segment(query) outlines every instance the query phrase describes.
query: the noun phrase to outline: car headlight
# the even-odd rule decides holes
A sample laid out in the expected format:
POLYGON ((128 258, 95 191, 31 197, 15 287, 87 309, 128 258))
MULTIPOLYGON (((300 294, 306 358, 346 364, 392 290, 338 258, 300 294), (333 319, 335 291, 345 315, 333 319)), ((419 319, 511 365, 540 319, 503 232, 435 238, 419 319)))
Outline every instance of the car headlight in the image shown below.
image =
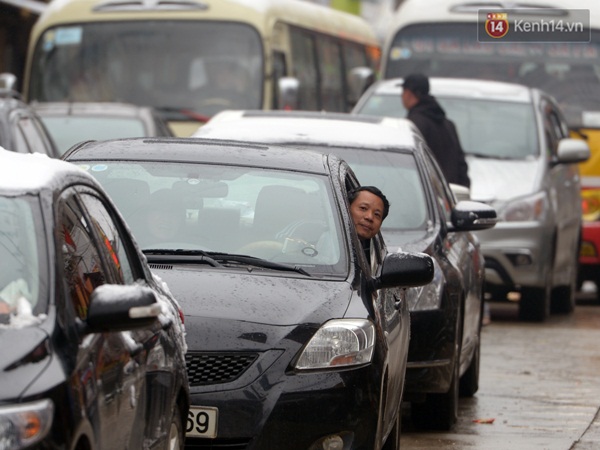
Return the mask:
POLYGON ((524 221, 543 221, 547 215, 548 209, 548 200, 544 192, 539 192, 530 196, 518 198, 508 203, 497 209, 498 213, 498 219, 509 222, 524 221))
POLYGON ((372 361, 375 343, 375 326, 371 321, 364 319, 337 319, 326 322, 315 334, 304 348, 296 364, 296 369, 303 370, 308 370, 345 367, 366 364, 372 361))
POLYGON ((410 288, 406 289, 406 298, 409 311, 418 311, 440 309, 441 303, 443 277, 442 272, 436 260, 434 258, 434 263, 435 267, 434 272, 434 276, 432 280, 429 284, 422 286, 410 288))
POLYGON ((51 427, 54 410, 54 406, 51 400, 47 399, 30 403, 0 407, 0 450, 10 449, 15 450, 26 448, 42 440, 47 434, 51 427))

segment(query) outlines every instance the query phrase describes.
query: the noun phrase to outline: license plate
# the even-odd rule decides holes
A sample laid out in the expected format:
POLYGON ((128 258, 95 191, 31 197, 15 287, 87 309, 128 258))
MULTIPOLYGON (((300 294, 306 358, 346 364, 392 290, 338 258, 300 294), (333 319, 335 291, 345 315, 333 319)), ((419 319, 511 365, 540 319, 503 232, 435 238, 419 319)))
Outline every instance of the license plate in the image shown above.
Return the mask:
POLYGON ((191 406, 188 415, 186 426, 186 436, 191 437, 212 438, 216 438, 217 436, 218 408, 210 407, 201 407, 191 406))

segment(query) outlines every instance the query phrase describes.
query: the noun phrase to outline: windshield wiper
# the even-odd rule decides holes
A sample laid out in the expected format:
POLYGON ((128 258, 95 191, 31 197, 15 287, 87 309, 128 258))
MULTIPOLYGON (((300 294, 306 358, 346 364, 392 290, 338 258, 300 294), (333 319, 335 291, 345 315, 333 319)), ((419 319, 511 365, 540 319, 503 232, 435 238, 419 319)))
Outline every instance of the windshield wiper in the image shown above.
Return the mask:
POLYGON ((210 256, 207 251, 199 250, 169 249, 145 249, 141 251, 146 255, 148 262, 159 263, 205 263, 215 267, 224 267, 220 263, 210 256))
POLYGON ((306 276, 312 276, 306 270, 300 267, 289 264, 275 262, 247 255, 215 252, 206 252, 209 256, 222 263, 232 262, 236 262, 249 265, 253 265, 258 267, 284 271, 293 271, 306 276))
POLYGON ((478 153, 466 152, 465 155, 468 156, 473 156, 477 158, 486 159, 510 160, 515 160, 526 159, 521 157, 518 158, 514 156, 508 156, 494 155, 478 153))

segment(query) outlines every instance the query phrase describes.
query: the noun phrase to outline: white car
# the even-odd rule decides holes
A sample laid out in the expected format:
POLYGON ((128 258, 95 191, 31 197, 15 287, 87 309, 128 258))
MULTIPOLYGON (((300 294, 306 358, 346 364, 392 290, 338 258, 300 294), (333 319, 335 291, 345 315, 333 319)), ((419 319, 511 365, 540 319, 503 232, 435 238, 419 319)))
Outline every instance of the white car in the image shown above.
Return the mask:
MULTIPOLYGON (((431 92, 457 126, 461 143, 466 154, 471 182, 471 199, 492 205, 497 210, 499 222, 493 229, 478 232, 486 267, 486 286, 493 299, 519 300, 519 315, 522 320, 544 321, 551 311, 569 313, 575 306, 578 254, 581 230, 580 178, 577 163, 589 159, 589 146, 583 141, 570 138, 568 128, 561 111, 555 100, 543 91, 517 84, 482 80, 439 78, 432 77, 430 81, 431 92)), ((406 113, 401 100, 402 78, 379 81, 366 91, 352 112, 361 115, 405 117, 406 113)))

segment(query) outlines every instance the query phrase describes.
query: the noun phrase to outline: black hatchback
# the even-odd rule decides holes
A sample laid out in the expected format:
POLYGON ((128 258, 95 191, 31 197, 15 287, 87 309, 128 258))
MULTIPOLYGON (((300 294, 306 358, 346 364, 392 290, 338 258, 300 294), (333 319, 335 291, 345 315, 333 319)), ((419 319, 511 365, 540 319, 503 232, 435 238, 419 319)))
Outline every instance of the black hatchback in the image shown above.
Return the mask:
POLYGON ((38 154, 26 155, 0 149, 0 449, 138 449, 155 448, 182 449, 184 440, 183 429, 189 406, 189 393, 184 356, 186 349, 183 320, 178 304, 164 283, 153 276, 117 210, 93 178, 69 163, 38 154))
POLYGON ((167 282, 185 311, 188 349, 187 363, 191 397, 185 448, 268 450, 399 449, 400 411, 409 340, 409 317, 404 287, 430 283, 433 273, 433 261, 425 254, 388 253, 380 233, 371 239, 371 252, 365 253, 349 215, 347 191, 360 186, 349 166, 334 155, 315 152, 303 153, 271 146, 229 141, 182 138, 142 138, 86 143, 71 149, 64 158, 93 174, 111 194, 130 225, 154 272, 167 282))

